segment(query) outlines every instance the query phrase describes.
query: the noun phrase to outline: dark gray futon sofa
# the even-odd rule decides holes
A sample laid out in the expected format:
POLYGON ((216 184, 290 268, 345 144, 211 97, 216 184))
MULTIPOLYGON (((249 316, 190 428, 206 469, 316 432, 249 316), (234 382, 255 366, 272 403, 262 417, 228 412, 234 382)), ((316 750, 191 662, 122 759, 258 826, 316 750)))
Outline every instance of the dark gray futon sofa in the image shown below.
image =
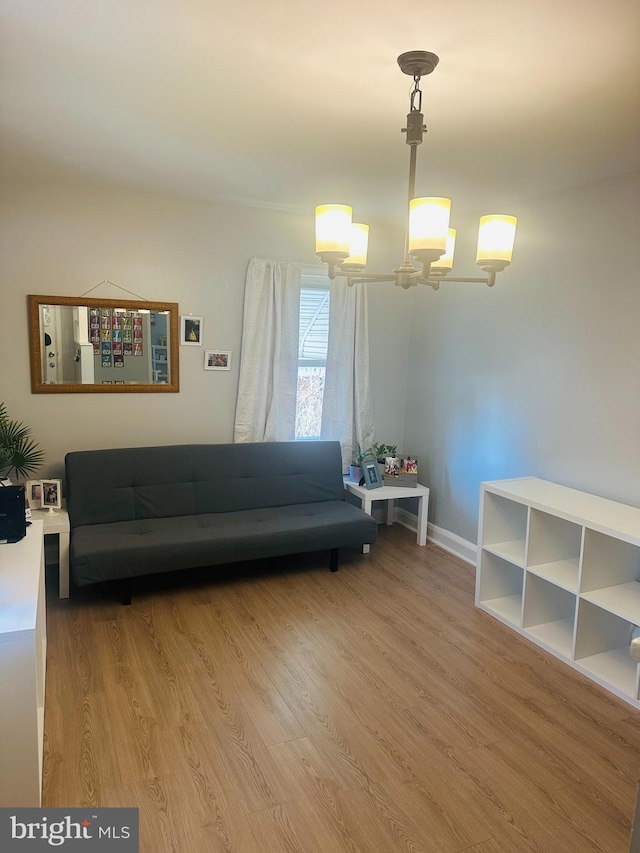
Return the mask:
POLYGON ((65 458, 67 503, 71 527, 70 558, 72 577, 79 586, 181 569, 323 550, 331 551, 331 570, 337 570, 338 548, 371 544, 376 540, 376 521, 345 501, 339 442, 276 442, 254 444, 186 445, 71 452, 65 458))

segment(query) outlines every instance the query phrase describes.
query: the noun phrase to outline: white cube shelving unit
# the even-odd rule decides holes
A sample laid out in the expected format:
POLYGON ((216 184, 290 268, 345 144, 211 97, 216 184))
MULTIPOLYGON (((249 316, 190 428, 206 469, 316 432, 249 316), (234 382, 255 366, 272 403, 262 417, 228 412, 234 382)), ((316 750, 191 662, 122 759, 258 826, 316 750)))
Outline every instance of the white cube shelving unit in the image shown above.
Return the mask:
POLYGON ((483 483, 481 488, 478 565, 476 581, 476 605, 636 707, 640 710, 640 666, 628 656, 632 632, 640 625, 640 508, 632 507, 532 477, 483 483))

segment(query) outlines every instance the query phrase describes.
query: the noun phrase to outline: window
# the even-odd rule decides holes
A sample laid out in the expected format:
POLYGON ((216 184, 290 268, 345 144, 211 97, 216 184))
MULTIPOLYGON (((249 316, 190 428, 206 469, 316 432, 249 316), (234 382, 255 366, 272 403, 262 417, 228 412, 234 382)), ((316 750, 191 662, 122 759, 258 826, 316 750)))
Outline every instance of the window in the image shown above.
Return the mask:
POLYGON ((303 275, 300 299, 300 316, 295 438, 299 440, 316 440, 320 438, 329 328, 329 305, 330 297, 328 280, 325 276, 303 275))

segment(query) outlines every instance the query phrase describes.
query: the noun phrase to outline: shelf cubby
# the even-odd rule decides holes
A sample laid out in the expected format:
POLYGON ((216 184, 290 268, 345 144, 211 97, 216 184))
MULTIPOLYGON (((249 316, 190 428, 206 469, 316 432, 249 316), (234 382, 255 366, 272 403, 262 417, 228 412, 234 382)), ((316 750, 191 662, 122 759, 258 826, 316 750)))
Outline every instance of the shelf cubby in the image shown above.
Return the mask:
POLYGON ((582 598, 579 602, 579 611, 575 651, 575 660, 581 667, 593 674, 597 680, 613 686, 623 694, 634 699, 638 699, 638 664, 630 658, 629 649, 632 632, 635 626, 628 621, 582 598))
POLYGON ((585 547, 583 561, 582 592, 584 598, 594 604, 598 605, 635 624, 640 626, 640 546, 610 536, 587 528, 585 536, 585 547))
POLYGON ((524 570, 490 552, 486 551, 482 556, 482 573, 478 593, 479 603, 485 608, 513 625, 520 626, 522 622, 522 600, 524 580, 524 570))
POLYGON ((531 509, 527 566, 529 570, 568 591, 577 594, 579 587, 579 570, 583 530, 583 526, 536 509, 531 509))
POLYGON ((573 657, 573 646, 577 596, 538 576, 528 572, 526 576, 522 627, 531 635, 543 644, 567 658, 573 657))
POLYGON ((527 506, 495 494, 487 494, 483 514, 483 529, 482 540, 484 548, 516 565, 523 567, 525 563, 528 510, 527 506))
POLYGON ((622 618, 636 625, 640 625, 640 582, 634 581, 593 591, 589 593, 583 593, 582 598, 609 611, 622 618))

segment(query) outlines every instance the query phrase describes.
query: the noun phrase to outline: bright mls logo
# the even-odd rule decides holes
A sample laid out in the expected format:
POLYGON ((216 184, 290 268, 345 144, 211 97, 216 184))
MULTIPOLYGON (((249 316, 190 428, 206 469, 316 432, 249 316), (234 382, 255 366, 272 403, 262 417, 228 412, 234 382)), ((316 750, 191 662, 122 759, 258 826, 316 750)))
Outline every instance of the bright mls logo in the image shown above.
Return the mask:
POLYGON ((53 848, 88 853, 93 850, 117 853, 139 853, 138 809, 131 808, 70 809, 50 808, 0 808, 0 850, 9 852, 20 851, 24 853, 49 850, 53 848))

